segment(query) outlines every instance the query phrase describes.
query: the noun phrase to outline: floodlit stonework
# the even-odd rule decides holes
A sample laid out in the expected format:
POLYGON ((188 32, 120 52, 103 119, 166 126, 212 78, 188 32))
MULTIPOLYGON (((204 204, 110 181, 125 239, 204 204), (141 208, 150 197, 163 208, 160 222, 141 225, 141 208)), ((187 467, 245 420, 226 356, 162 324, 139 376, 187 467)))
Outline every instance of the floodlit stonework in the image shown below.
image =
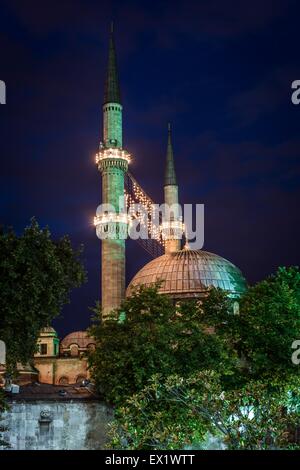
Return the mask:
MULTIPOLYGON (((103 141, 100 145, 100 149, 99 153, 103 157, 98 159, 98 168, 101 173, 102 179, 102 204, 110 204, 118 215, 120 209, 119 204, 120 198, 124 198, 124 175, 128 168, 128 158, 122 158, 122 112, 121 98, 117 70, 115 49, 113 31, 110 37, 108 67, 104 93, 103 114, 103 141)), ((110 239, 102 240, 101 255, 101 270, 102 274, 101 285, 102 308, 103 316, 107 315, 113 309, 118 308, 125 296, 125 240, 118 236, 120 226, 120 222, 110 222, 103 226, 103 231, 109 233, 113 227, 116 233, 116 239, 110 239)))
POLYGON ((39 373, 38 378, 39 382, 47 384, 62 385, 81 383, 85 379, 89 379, 90 375, 88 369, 87 359, 75 357, 63 358, 65 357, 58 357, 56 358, 35 358, 34 363, 35 368, 37 369, 39 373))
POLYGON ((41 383, 57 385, 63 385, 79 383, 86 379, 90 378, 87 359, 85 354, 90 349, 94 349, 95 345, 94 339, 89 336, 87 332, 79 331, 68 334, 60 343, 55 330, 51 327, 47 327, 41 331, 38 343, 39 349, 35 355, 34 360, 34 366, 38 373, 38 379, 41 383))
POLYGON ((62 397, 58 394, 62 387, 53 387, 46 385, 34 385, 22 388, 21 395, 9 401, 10 409, 4 413, 2 424, 8 428, 2 437, 9 444, 11 450, 86 450, 103 449, 107 441, 107 427, 112 418, 112 409, 93 396, 88 390, 74 387, 65 387, 66 395, 62 397))

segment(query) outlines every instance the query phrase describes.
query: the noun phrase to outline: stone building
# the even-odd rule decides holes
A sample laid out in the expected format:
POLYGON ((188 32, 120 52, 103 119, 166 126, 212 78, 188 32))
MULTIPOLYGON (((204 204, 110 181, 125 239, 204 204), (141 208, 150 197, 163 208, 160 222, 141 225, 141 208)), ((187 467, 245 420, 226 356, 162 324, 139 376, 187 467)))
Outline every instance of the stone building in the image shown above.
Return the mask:
MULTIPOLYGON (((33 365, 26 365, 18 364, 18 371, 19 375, 16 381, 20 386, 19 394, 8 393, 9 409, 1 415, 1 424, 8 429, 0 436, 13 450, 59 450, 102 449, 106 443, 107 425, 112 417, 112 409, 101 401, 95 393, 92 385, 84 379, 89 379, 89 374, 87 361, 85 354, 87 350, 95 347, 94 340, 84 331, 73 332, 68 335, 60 342, 56 332, 52 327, 46 327, 40 333, 38 341, 38 349, 33 360, 33 365)), ((0 369, 0 386, 4 384, 5 366, 0 369)))
POLYGON ((87 360, 85 353, 90 349, 95 348, 95 341, 84 331, 79 331, 68 334, 60 343, 55 330, 51 327, 47 327, 42 330, 38 341, 38 351, 34 357, 34 366, 38 373, 38 379, 41 383, 57 385, 79 384, 84 380, 89 378, 89 374, 87 360))
MULTIPOLYGON (((46 327, 41 330, 38 340, 38 349, 33 358, 32 364, 17 364, 18 376, 16 380, 19 385, 25 385, 37 382, 48 384, 57 385, 80 384, 83 380, 91 378, 90 377, 86 355, 87 351, 95 348, 95 344, 94 339, 90 337, 86 331, 79 331, 68 334, 62 341, 60 341, 54 328, 50 327, 46 327)), ((4 384, 5 366, 0 364, 0 384, 4 384)))
MULTIPOLYGON (((18 379, 15 381, 20 385, 25 385, 30 384, 34 382, 37 382, 39 378, 39 374, 37 369, 34 368, 32 364, 29 363, 25 364, 18 363, 17 366, 18 375, 18 379)), ((0 387, 3 387, 5 383, 5 379, 6 371, 5 365, 0 365, 0 387)))
POLYGON ((88 387, 70 386, 66 387, 35 383, 31 385, 21 386, 20 394, 9 397, 9 410, 3 414, 1 424, 7 428, 6 432, 2 433, 2 439, 14 450, 86 450, 103 449, 107 440, 107 427, 112 418, 112 409, 101 401, 88 387))

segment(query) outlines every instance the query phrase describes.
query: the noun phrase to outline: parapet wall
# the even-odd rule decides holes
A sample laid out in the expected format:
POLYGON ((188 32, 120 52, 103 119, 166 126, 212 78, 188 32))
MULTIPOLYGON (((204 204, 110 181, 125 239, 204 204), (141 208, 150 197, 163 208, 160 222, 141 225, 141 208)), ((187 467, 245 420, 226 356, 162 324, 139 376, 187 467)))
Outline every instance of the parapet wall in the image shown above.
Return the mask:
POLYGON ((12 450, 74 450, 103 449, 107 440, 107 427, 109 422, 112 418, 112 411, 108 406, 100 402, 91 402, 69 401, 59 402, 42 400, 42 401, 21 402, 17 401, 10 403, 10 409, 3 416, 4 420, 0 423, 8 428, 3 436, 4 440, 10 444, 12 450))

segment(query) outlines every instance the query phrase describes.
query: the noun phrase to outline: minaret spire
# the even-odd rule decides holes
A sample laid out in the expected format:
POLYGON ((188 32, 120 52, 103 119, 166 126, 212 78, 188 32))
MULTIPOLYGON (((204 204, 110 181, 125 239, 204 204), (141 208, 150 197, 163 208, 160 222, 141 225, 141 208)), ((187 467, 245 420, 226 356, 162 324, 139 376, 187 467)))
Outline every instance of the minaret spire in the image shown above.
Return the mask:
POLYGON ((108 65, 105 83, 103 109, 103 143, 106 148, 113 147, 122 148, 122 108, 119 81, 117 70, 117 66, 114 36, 114 25, 112 21, 110 29, 109 49, 108 58, 108 65))
POLYGON ((168 122, 168 136, 167 151, 164 184, 164 201, 169 213, 169 219, 165 221, 163 237, 165 241, 165 253, 172 253, 180 250, 181 242, 180 243, 181 233, 181 217, 179 212, 178 197, 178 188, 175 170, 173 151, 171 132, 171 126, 168 122))
POLYGON ((164 186, 171 185, 177 185, 176 175, 175 170, 174 159, 172 142, 171 131, 171 125, 172 124, 168 123, 168 134, 167 153, 166 160, 165 173, 164 186))
POLYGON ((109 102, 121 104, 121 98, 117 68, 116 53, 115 49, 114 34, 114 24, 115 23, 111 22, 110 37, 109 44, 108 65, 105 84, 104 93, 104 100, 103 105, 109 102))

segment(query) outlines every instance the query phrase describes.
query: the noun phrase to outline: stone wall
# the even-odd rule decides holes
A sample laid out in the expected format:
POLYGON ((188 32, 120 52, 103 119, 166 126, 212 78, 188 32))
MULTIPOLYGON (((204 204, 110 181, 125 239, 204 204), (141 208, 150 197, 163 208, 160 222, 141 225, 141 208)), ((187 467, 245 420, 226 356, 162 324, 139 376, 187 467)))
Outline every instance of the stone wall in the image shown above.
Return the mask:
POLYGON ((10 410, 3 415, 4 421, 0 423, 8 427, 3 436, 4 440, 9 443, 12 450, 74 450, 103 449, 107 440, 107 426, 112 417, 112 410, 102 402, 84 402, 74 401, 56 402, 36 401, 34 402, 12 402, 10 405, 10 410))
POLYGON ((61 384, 74 384, 80 380, 77 379, 89 378, 90 376, 88 369, 86 358, 74 357, 48 357, 34 357, 34 366, 39 372, 39 382, 43 383, 56 385, 61 384))

